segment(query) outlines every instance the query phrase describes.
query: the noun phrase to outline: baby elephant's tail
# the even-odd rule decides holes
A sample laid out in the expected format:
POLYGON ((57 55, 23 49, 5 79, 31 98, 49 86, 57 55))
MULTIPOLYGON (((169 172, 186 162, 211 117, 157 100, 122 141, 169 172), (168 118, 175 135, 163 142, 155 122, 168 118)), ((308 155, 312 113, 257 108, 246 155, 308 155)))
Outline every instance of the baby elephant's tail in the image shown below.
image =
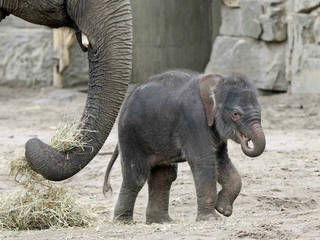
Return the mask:
POLYGON ((107 168, 104 180, 103 193, 105 197, 106 195, 106 193, 110 191, 112 192, 112 188, 109 182, 109 176, 112 168, 119 154, 119 149, 118 144, 117 144, 107 168))

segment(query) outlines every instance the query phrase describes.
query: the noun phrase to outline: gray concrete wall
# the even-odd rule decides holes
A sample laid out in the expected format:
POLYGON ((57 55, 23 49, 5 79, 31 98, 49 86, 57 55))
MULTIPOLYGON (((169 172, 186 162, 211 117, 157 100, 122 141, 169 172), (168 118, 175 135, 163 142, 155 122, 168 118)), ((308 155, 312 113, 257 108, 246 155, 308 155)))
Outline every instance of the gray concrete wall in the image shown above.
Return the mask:
POLYGON ((212 0, 211 7, 212 7, 211 20, 211 25, 212 31, 211 29, 212 34, 212 38, 211 39, 213 44, 215 40, 218 37, 221 24, 222 19, 221 18, 221 0, 212 0))
POLYGON ((132 82, 143 82, 152 75, 168 69, 179 68, 186 68, 198 71, 203 71, 208 61, 210 56, 212 33, 211 10, 211 0, 149 0, 132 0, 132 4, 134 15, 134 57, 132 82))

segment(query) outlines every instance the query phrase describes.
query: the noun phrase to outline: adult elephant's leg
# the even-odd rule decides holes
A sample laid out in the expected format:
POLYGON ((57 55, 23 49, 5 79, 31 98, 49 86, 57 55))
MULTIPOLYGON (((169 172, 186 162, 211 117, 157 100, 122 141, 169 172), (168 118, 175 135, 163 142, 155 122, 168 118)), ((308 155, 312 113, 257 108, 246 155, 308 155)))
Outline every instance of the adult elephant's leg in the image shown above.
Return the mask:
POLYGON ((167 222, 171 221, 168 211, 169 205, 169 198, 172 182, 176 180, 177 174, 177 164, 173 165, 165 166, 157 166, 151 169, 150 175, 148 179, 148 185, 149 197, 147 209, 146 214, 146 219, 147 223, 160 223, 167 222))
POLYGON ((124 147, 122 151, 122 170, 123 180, 117 202, 115 207, 114 216, 114 221, 130 222, 133 218, 133 212, 136 199, 137 195, 144 185, 148 177, 149 170, 147 164, 147 157, 141 152, 136 148, 124 147))
POLYGON ((216 210, 225 216, 231 216, 233 208, 233 203, 237 197, 240 192, 242 184, 241 182, 241 178, 238 172, 232 163, 227 153, 227 146, 225 145, 217 154, 217 159, 218 167, 217 165, 218 173, 218 181, 222 188, 218 195, 218 199, 216 207, 216 210))

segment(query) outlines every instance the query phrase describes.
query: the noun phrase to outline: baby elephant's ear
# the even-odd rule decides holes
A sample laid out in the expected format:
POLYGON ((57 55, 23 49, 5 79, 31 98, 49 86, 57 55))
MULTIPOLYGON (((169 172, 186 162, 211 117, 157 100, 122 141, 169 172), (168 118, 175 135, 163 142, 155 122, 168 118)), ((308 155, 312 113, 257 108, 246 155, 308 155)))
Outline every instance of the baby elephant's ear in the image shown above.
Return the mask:
POLYGON ((215 101, 214 90, 217 85, 223 78, 221 75, 215 74, 210 74, 208 75, 204 75, 200 80, 200 94, 204 108, 208 124, 208 126, 213 126, 215 114, 215 109, 216 105, 215 101))

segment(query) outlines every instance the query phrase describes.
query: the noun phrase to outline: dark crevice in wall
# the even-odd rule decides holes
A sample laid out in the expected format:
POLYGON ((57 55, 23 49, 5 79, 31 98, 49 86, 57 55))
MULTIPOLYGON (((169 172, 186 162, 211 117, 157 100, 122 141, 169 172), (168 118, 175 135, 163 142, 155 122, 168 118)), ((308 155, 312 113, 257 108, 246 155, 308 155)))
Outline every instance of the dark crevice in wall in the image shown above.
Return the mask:
POLYGON ((318 9, 319 7, 320 9, 320 3, 316 5, 305 9, 300 10, 298 13, 302 13, 309 14, 314 11, 318 9))

